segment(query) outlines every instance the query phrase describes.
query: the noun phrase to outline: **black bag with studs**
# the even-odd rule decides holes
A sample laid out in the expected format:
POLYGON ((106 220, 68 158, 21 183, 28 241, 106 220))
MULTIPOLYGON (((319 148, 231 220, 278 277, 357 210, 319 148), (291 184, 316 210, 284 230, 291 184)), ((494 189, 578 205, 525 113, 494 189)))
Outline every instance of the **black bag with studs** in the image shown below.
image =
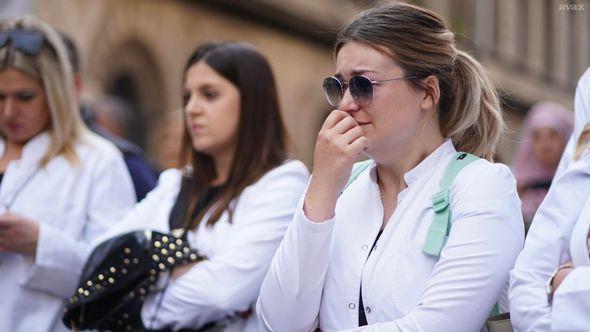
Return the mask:
POLYGON ((79 285, 75 293, 70 299, 62 319, 63 323, 72 330, 83 330, 140 331, 145 330, 141 317, 141 308, 146 297, 154 288, 161 274, 177 266, 205 259, 191 248, 182 236, 175 236, 154 231, 147 230, 129 232, 107 240, 96 247, 90 256, 83 270, 79 285))

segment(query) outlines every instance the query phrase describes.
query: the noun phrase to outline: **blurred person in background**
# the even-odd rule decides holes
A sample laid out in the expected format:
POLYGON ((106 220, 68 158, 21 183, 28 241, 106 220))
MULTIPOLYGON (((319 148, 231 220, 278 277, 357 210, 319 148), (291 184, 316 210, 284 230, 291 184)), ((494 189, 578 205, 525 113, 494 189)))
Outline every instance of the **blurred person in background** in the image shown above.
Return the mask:
POLYGON ((106 130, 111 134, 119 138, 129 140, 132 128, 133 122, 137 121, 134 116, 132 106, 120 97, 109 95, 107 95, 100 98, 92 104, 92 113, 95 124, 106 130))
MULTIPOLYGON (((157 178, 157 172, 155 168, 149 160, 141 148, 127 139, 132 124, 133 112, 130 105, 120 98, 113 96, 105 96, 93 105, 83 104, 81 110, 83 119, 91 130, 110 141, 123 153, 123 158, 133 181, 137 202, 142 199, 156 186, 157 178)), ((80 71, 80 57, 79 52, 73 40, 64 33, 60 33, 65 44, 74 74, 74 80, 79 100, 83 85, 83 82, 80 71)))
POLYGON ((260 286, 273 256, 289 224, 308 179, 308 169, 299 161, 290 159, 287 147, 287 135, 280 111, 276 85, 270 65, 264 56, 247 43, 228 42, 203 44, 194 51, 184 67, 183 76, 184 133, 181 155, 186 172, 173 168, 161 173, 157 187, 131 211, 111 234, 116 235, 127 231, 148 228, 166 233, 176 229, 186 229, 190 245, 208 258, 197 263, 176 268, 167 287, 160 293, 151 293, 142 308, 143 325, 149 329, 174 331, 224 325, 227 331, 259 331, 256 316, 251 310, 257 298, 260 286))
POLYGON ((94 120, 91 127, 95 132, 109 140, 116 145, 123 154, 125 162, 132 178, 138 202, 142 199, 156 186, 157 180, 157 173, 154 167, 141 148, 128 139, 132 121, 133 112, 131 107, 127 102, 120 98, 115 96, 104 96, 92 105, 92 113, 94 120))
POLYGON ((93 240, 104 233, 127 213, 135 201, 132 183, 120 153, 112 144, 89 131, 82 121, 77 103, 72 72, 65 47, 59 34, 49 26, 35 17, 29 16, 0 22, 0 285, 0 331, 66 331, 60 320, 64 301, 73 293, 93 240))
POLYGON ((520 143, 512 167, 517 183, 518 190, 522 203, 523 217, 527 231, 539 206, 547 194, 569 137, 572 131, 572 113, 566 108, 558 103, 546 101, 535 104, 528 113, 524 121, 520 143))

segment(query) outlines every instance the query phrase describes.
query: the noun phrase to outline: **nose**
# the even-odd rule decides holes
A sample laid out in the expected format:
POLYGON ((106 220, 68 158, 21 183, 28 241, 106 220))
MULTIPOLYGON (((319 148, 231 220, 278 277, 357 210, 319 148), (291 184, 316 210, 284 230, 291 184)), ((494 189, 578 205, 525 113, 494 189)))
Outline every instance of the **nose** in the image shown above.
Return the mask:
POLYGON ((12 98, 8 97, 6 97, 3 103, 2 111, 2 115, 5 117, 11 117, 15 115, 16 113, 16 106, 12 98))
POLYGON ((186 114, 190 116, 194 116, 200 114, 202 111, 202 109, 198 102, 197 98, 195 98, 194 94, 191 94, 191 95, 185 106, 185 110, 186 114))
POLYGON ((346 112, 351 113, 358 111, 360 109, 360 105, 355 101, 350 92, 350 88, 346 88, 343 95, 342 99, 339 104, 339 109, 346 112))

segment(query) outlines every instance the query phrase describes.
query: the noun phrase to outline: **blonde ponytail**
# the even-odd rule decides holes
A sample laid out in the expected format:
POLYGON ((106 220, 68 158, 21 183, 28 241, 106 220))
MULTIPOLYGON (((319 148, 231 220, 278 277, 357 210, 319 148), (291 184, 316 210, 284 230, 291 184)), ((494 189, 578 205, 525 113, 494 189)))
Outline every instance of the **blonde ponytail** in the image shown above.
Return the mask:
POLYGON ((489 78, 483 66, 467 53, 458 50, 453 71, 450 82, 451 97, 449 109, 440 113, 440 126, 442 134, 446 137, 450 137, 458 150, 468 152, 490 160, 493 158, 499 140, 505 129, 502 113, 496 87, 489 78))

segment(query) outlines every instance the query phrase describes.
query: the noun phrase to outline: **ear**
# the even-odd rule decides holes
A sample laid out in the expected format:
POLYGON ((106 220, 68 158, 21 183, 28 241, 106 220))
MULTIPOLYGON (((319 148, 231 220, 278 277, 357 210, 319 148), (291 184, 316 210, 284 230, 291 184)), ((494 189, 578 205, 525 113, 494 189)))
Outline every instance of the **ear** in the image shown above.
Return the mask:
POLYGON ((440 99, 440 88, 438 79, 435 75, 431 75, 424 79, 423 80, 423 85, 425 92, 424 96, 421 103, 421 109, 427 111, 432 109, 436 109, 436 105, 437 106, 440 99))

